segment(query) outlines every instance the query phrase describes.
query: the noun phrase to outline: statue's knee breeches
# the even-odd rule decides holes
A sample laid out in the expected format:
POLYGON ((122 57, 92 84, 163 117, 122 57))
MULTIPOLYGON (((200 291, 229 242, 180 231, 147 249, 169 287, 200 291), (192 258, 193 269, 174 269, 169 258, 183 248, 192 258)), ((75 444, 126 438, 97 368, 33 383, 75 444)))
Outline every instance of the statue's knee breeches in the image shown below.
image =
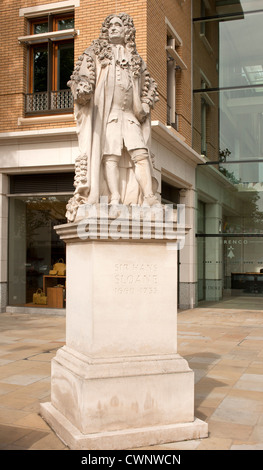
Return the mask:
POLYGON ((104 155, 103 159, 105 164, 109 164, 114 165, 119 163, 120 157, 121 156, 115 155, 104 155))
POLYGON ((131 156, 131 159, 135 164, 138 163, 138 162, 149 158, 149 154, 147 149, 145 148, 142 148, 138 149, 130 150, 129 152, 131 156))

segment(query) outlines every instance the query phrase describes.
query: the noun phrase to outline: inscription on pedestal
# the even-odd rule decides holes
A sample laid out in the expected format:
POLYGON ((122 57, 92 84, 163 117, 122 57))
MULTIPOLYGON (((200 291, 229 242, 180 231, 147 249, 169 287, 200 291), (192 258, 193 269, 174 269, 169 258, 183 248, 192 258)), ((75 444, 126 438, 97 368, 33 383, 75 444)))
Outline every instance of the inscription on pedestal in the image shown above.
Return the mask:
POLYGON ((114 267, 114 291, 116 295, 123 294, 139 294, 137 293, 148 295, 156 294, 158 291, 158 268, 157 264, 136 263, 132 263, 118 264, 116 263, 114 267))

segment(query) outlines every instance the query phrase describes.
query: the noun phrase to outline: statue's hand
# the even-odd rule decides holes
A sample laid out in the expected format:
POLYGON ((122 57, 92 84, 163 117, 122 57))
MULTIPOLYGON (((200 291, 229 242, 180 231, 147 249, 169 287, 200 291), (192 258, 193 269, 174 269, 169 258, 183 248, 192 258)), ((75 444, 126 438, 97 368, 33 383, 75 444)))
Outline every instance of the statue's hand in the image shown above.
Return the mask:
POLYGON ((150 108, 148 104, 146 103, 141 103, 141 107, 139 115, 139 120, 141 123, 145 122, 145 121, 147 117, 150 113, 150 108))
POLYGON ((146 103, 142 103, 142 108, 146 116, 150 113, 150 106, 146 103))
POLYGON ((79 82, 76 89, 76 100, 78 104, 82 105, 86 105, 90 99, 92 94, 93 90, 92 86, 89 83, 85 82, 79 82))

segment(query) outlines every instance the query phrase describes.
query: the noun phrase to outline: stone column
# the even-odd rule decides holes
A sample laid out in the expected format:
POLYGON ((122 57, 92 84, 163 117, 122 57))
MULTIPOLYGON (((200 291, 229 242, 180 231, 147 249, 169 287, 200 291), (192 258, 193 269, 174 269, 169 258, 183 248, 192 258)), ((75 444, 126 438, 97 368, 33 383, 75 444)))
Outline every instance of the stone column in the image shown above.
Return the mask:
POLYGON ((8 247, 8 196, 7 198, 9 180, 8 182, 8 176, 4 174, 0 174, 0 310, 1 312, 5 311, 7 304, 7 279, 8 247))
MULTIPOLYGON (((206 284, 206 300, 217 301, 222 299, 223 285, 223 272, 222 274, 223 266, 223 258, 222 237, 206 237, 206 244, 205 274, 206 284)), ((212 203, 214 204, 206 203, 206 223, 205 229, 207 234, 215 234, 219 233, 220 225, 222 222, 222 206, 218 203, 212 203)))
POLYGON ((72 449, 125 449, 174 441, 207 437, 207 424, 194 418, 194 374, 187 362, 177 353, 177 252, 165 238, 143 238, 142 233, 132 234, 129 220, 122 221, 127 228, 125 237, 118 239, 109 238, 109 220, 99 225, 103 230, 96 239, 84 236, 80 239, 79 223, 67 224, 56 228, 61 238, 66 242, 67 254, 66 345, 58 351, 52 362, 51 387, 51 402, 41 405, 42 415, 65 443, 72 449))
POLYGON ((196 251, 195 228, 195 199, 196 195, 194 189, 182 189, 180 192, 180 204, 185 204, 185 223, 190 229, 186 235, 184 246, 179 253, 179 271, 180 280, 179 289, 179 308, 183 309, 194 308, 197 304, 197 300, 196 261, 196 251))

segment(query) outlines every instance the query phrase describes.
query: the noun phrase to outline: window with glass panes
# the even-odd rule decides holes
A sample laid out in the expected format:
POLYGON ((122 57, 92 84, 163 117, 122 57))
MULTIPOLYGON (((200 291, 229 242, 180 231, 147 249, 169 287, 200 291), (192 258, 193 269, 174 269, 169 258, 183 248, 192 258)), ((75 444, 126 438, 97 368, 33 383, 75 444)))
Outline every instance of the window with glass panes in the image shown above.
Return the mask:
POLYGON ((29 73, 29 92, 26 97, 26 113, 64 112, 68 112, 73 106, 72 96, 67 84, 74 67, 74 36, 72 32, 74 31, 74 17, 72 13, 67 15, 43 17, 31 20, 30 25, 30 34, 34 40, 30 42, 29 51, 29 58, 30 62, 29 73), (59 35, 58 32, 62 32, 67 30, 72 34, 59 35), (54 36, 50 35, 46 38, 45 33, 51 33, 54 32, 54 36))

